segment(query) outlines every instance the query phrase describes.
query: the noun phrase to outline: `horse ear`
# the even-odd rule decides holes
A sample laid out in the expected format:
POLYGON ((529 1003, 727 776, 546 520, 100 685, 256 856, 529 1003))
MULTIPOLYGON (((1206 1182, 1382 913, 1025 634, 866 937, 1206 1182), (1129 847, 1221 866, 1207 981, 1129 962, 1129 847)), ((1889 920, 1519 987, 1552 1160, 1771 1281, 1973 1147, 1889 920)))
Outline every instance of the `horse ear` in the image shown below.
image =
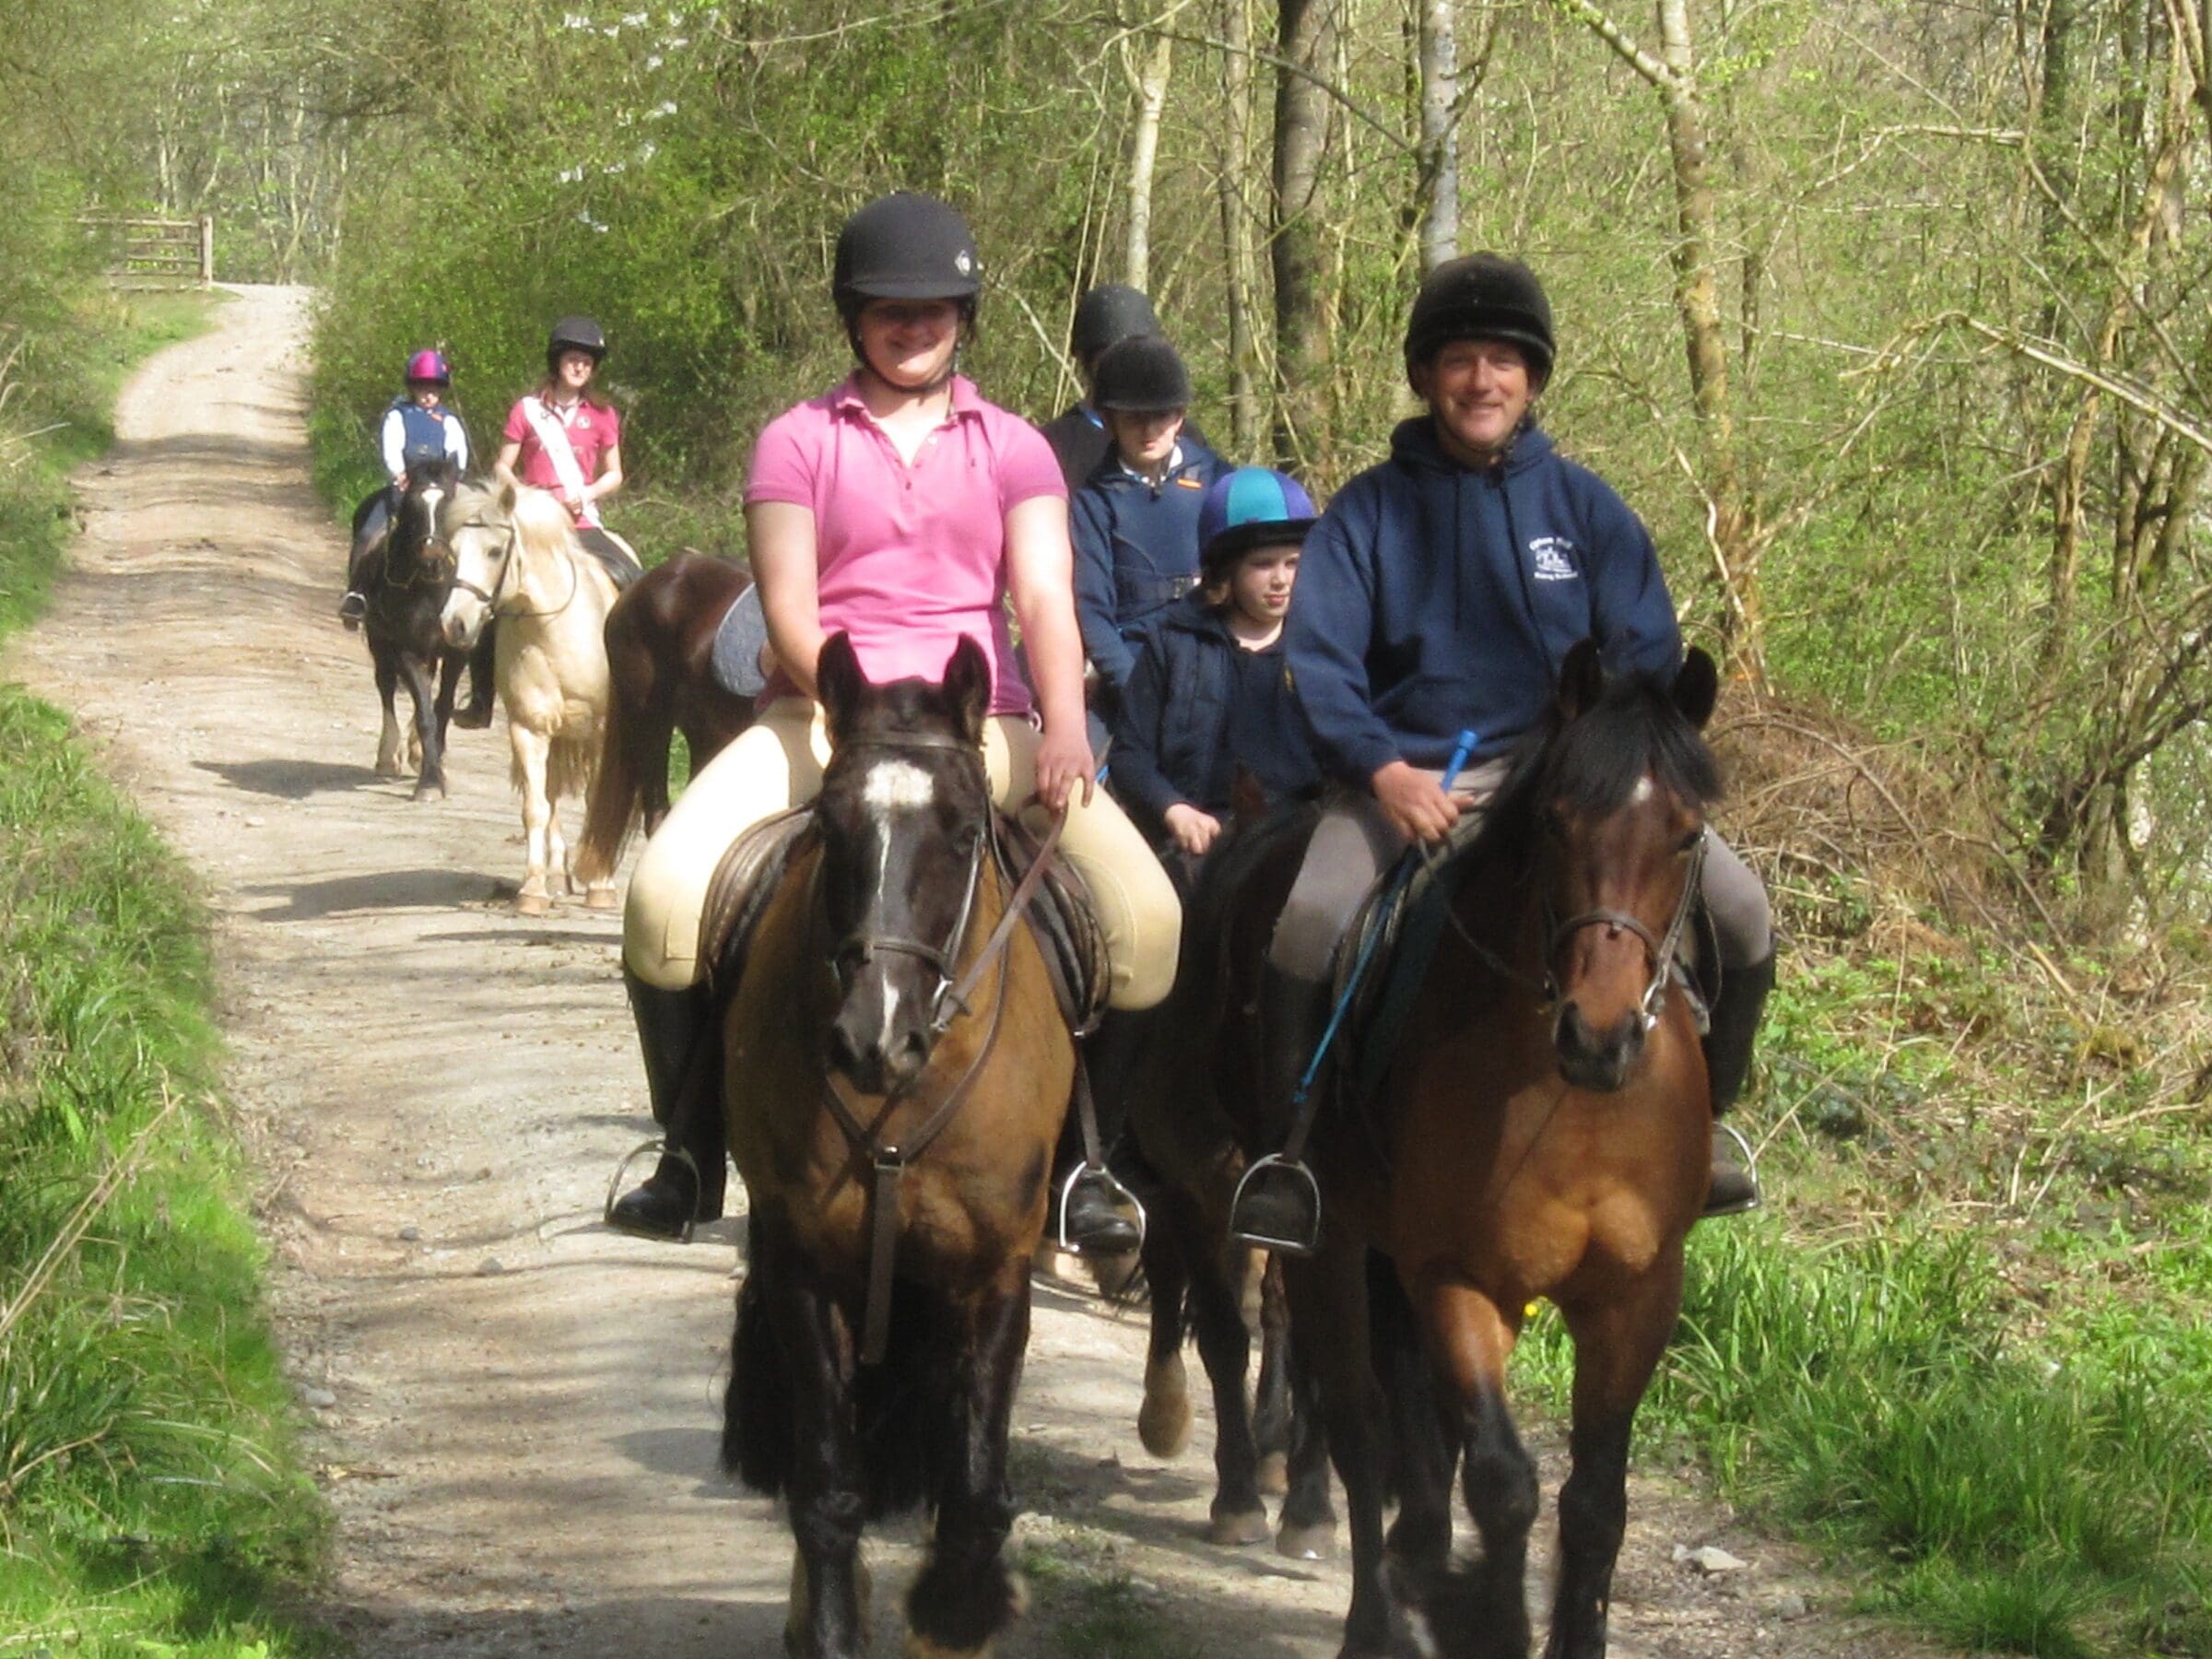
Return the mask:
POLYGON ((989 707, 992 689, 992 670, 983 651, 971 636, 961 635, 947 663, 942 685, 947 701, 958 718, 963 735, 979 744, 982 740, 983 722, 989 707))
POLYGON ((816 672, 818 694, 825 708, 827 722, 833 738, 842 731, 847 715, 851 712, 867 685, 849 634, 840 629, 826 641, 818 655, 816 672))
POLYGON ((1677 710, 1694 729, 1703 730, 1715 708, 1718 692, 1718 672, 1712 658, 1700 648, 1693 646, 1689 649, 1671 688, 1671 698, 1677 710))
POLYGON ((502 483, 498 499, 500 511, 504 515, 512 516, 519 500, 518 487, 512 479, 502 483))
POLYGON ((1570 719, 1577 718, 1597 703, 1603 692, 1604 676, 1601 650, 1595 639, 1583 639, 1571 649, 1560 669, 1557 697, 1561 711, 1570 719))

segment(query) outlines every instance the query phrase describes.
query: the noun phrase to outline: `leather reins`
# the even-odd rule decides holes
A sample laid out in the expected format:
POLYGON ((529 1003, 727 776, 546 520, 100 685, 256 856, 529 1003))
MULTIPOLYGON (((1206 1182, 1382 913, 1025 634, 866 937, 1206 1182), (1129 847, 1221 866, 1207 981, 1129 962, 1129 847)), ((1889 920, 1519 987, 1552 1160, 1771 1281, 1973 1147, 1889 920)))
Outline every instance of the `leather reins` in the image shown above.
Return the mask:
MULTIPOLYGON (((477 598, 491 614, 498 614, 500 598, 507 592, 509 572, 519 563, 520 527, 511 521, 505 527, 505 546, 501 553, 500 572, 489 592, 458 575, 457 564, 452 585, 477 598)), ((559 616, 575 601, 581 587, 581 573, 572 557, 570 561, 571 589, 561 604, 548 610, 513 612, 523 618, 546 619, 559 616)), ((498 532, 498 525, 473 520, 458 527, 463 530, 475 529, 498 532)), ((441 539, 439 545, 448 548, 450 553, 450 539, 441 539)))

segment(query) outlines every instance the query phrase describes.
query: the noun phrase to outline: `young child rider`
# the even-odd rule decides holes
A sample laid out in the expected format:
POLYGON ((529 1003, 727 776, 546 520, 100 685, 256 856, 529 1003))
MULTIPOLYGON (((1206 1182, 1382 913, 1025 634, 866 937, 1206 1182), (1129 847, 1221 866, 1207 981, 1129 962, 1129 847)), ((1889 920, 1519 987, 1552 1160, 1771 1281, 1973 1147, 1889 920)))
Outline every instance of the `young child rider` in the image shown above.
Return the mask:
POLYGON ((347 571, 347 589, 341 601, 339 616, 351 628, 366 616, 366 598, 359 584, 363 562, 381 547, 399 499, 406 488, 409 463, 416 458, 451 456, 464 471, 470 461, 467 436, 459 417, 441 406, 451 384, 450 366, 441 351, 426 348, 414 354, 406 364, 404 394, 391 403, 379 427, 379 453, 390 479, 388 487, 371 497, 356 518, 347 571))

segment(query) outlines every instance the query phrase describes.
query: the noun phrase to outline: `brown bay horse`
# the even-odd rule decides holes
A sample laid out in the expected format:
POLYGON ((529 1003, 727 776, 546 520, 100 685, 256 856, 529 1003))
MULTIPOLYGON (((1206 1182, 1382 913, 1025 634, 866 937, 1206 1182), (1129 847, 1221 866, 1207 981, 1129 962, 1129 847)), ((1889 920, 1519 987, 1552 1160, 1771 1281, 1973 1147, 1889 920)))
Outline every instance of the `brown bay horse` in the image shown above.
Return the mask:
MULTIPOLYGON (((1687 1233, 1700 1213, 1709 1176, 1710 1105, 1698 1028, 1668 960, 1696 899, 1707 805, 1719 790, 1717 768, 1699 735, 1717 690, 1712 660, 1695 651, 1673 684, 1606 680, 1594 644, 1571 653, 1549 721, 1526 741, 1475 840, 1459 854, 1452 914, 1371 1102, 1324 1115, 1313 1153, 1326 1204, 1321 1252, 1286 1265, 1296 1353, 1318 1387, 1329 1449, 1345 1486, 1354 1570, 1343 1653, 1352 1659, 1418 1651, 1469 1659, 1523 1659, 1532 1641, 1524 1577, 1538 1493, 1535 1465, 1515 1430, 1506 1394, 1506 1366, 1528 1306, 1542 1297, 1559 1308, 1575 1346, 1570 1474, 1559 1497, 1559 1557, 1547 1659, 1603 1659, 1613 1570, 1625 1529, 1631 1421, 1677 1320, 1687 1233), (1454 1473, 1481 1542, 1473 1569, 1450 1567, 1454 1473), (1400 1509, 1385 1538, 1382 1506, 1394 1489, 1400 1509)), ((1253 979, 1275 910, 1242 912, 1241 969, 1253 979)), ((1279 905, 1288 853, 1256 874, 1254 897, 1279 905)))
POLYGON ((750 581, 741 565, 685 549, 638 579, 618 597, 605 622, 605 640, 611 691, 596 774, 588 798, 578 855, 578 876, 586 881, 611 880, 629 835, 640 826, 650 835, 669 811, 668 774, 674 733, 683 733, 694 773, 752 723, 753 702, 724 687, 710 668, 716 630, 750 581))
POLYGON ((1009 1418, 1030 1325, 1029 1267, 1045 1221, 1053 1154, 1074 1082, 1074 1045, 1033 935, 1011 914, 1020 895, 992 853, 991 796, 980 749, 990 669, 972 641, 955 650, 941 688, 913 679, 871 688, 841 634, 825 645, 818 675, 834 749, 806 834, 761 916, 724 1015, 727 1143, 748 1191, 750 1269, 739 1299, 723 1455, 748 1487, 784 1498, 796 1544, 786 1651, 807 1659, 846 1659, 866 1649, 867 1590, 857 1550, 867 1520, 920 1504, 935 1514, 928 1559, 906 1599, 909 1656, 982 1655, 1019 1610, 1018 1583, 1002 1558, 1014 1512, 1006 1469, 1009 1418))

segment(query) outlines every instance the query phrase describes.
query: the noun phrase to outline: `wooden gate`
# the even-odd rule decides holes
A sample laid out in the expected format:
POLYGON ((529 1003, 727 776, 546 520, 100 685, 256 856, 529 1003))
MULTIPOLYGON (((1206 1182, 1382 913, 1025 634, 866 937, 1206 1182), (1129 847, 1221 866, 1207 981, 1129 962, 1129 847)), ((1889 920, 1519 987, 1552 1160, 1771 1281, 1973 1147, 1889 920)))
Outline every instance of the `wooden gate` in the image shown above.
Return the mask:
POLYGON ((214 224, 209 215, 187 220, 133 215, 86 214, 78 221, 98 245, 104 272, 120 286, 129 288, 163 288, 187 284, 208 284, 214 280, 214 224))

